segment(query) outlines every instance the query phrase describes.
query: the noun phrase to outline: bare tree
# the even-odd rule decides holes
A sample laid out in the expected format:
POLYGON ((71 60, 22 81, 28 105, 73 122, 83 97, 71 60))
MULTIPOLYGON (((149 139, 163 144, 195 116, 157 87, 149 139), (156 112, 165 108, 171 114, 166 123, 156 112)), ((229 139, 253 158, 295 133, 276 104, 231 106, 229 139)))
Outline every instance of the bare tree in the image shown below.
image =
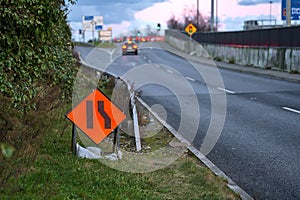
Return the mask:
POLYGON ((130 34, 133 36, 137 36, 138 32, 139 31, 137 27, 134 28, 134 29, 130 31, 130 34))
MULTIPOLYGON (((168 28, 172 29, 176 29, 181 31, 190 23, 194 24, 197 28, 198 31, 210 31, 211 27, 210 26, 210 17, 204 15, 199 12, 198 14, 199 18, 198 17, 199 21, 197 23, 197 11, 194 6, 190 7, 186 5, 183 10, 181 16, 177 17, 173 14, 167 22, 167 24, 168 28)), ((214 28, 215 29, 216 29, 215 25, 214 28)))
POLYGON ((155 36, 156 34, 156 29, 150 28, 152 27, 148 24, 146 27, 146 32, 147 36, 155 36))
POLYGON ((167 21, 167 25, 169 29, 173 29, 182 30, 184 29, 184 25, 181 21, 180 19, 176 18, 174 14, 173 14, 169 20, 167 21))

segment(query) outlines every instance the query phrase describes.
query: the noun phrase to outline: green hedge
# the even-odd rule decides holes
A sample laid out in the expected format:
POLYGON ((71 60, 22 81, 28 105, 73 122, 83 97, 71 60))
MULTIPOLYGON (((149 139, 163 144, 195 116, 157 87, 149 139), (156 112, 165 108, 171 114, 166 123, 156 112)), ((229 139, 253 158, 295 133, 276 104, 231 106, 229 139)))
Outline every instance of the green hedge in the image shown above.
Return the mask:
MULTIPOLYGON (((13 106, 25 112, 30 109, 35 107, 33 100, 37 93, 39 87, 46 84, 52 86, 59 85, 64 92, 64 96, 69 95, 72 87, 74 74, 76 70, 74 67, 74 60, 72 56, 71 33, 66 19, 68 10, 64 0, 53 0, 49 1, 41 0, 1 0, 0 5, 0 68, 0 91, 6 96, 12 98, 13 106)), ((67 4, 74 4, 74 1, 69 0, 67 4)))

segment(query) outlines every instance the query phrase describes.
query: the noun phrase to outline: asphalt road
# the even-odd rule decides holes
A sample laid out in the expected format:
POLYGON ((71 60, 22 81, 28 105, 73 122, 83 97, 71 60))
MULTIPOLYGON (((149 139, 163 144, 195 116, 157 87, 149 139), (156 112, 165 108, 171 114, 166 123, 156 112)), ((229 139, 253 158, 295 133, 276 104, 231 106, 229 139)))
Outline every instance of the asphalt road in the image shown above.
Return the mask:
POLYGON ((157 43, 144 43, 138 55, 121 56, 120 47, 105 53, 86 48, 78 48, 88 63, 118 75, 123 76, 136 83, 138 90, 142 91, 141 96, 148 105, 161 104, 167 113, 167 122, 184 136, 192 141, 195 147, 201 148, 209 131, 218 132, 218 126, 222 125, 222 121, 224 116, 224 126, 222 126, 221 134, 212 150, 208 153, 207 157, 250 195, 256 199, 300 199, 300 114, 300 84, 272 79, 223 69, 219 69, 222 81, 218 80, 218 74, 212 71, 214 67, 196 63, 190 63, 179 57, 160 48, 157 43), (226 109, 224 114, 224 104, 226 109))

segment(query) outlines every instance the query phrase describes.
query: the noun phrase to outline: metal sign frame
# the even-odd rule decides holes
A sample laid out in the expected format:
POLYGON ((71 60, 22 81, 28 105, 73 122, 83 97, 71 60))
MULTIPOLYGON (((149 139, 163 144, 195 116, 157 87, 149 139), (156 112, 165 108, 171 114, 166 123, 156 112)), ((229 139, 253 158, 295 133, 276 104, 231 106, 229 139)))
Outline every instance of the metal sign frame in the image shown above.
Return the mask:
POLYGON ((82 30, 87 31, 102 30, 104 24, 103 17, 104 16, 82 16, 82 30))

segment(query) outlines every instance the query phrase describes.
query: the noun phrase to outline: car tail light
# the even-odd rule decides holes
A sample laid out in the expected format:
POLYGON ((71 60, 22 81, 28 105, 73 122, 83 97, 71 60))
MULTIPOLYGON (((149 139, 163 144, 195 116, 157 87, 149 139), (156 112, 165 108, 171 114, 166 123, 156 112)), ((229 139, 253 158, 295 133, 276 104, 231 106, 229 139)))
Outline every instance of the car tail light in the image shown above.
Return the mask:
POLYGON ((122 49, 126 49, 127 47, 128 46, 124 45, 123 44, 122 49))
POLYGON ((133 48, 136 49, 138 48, 137 45, 134 45, 133 48))

